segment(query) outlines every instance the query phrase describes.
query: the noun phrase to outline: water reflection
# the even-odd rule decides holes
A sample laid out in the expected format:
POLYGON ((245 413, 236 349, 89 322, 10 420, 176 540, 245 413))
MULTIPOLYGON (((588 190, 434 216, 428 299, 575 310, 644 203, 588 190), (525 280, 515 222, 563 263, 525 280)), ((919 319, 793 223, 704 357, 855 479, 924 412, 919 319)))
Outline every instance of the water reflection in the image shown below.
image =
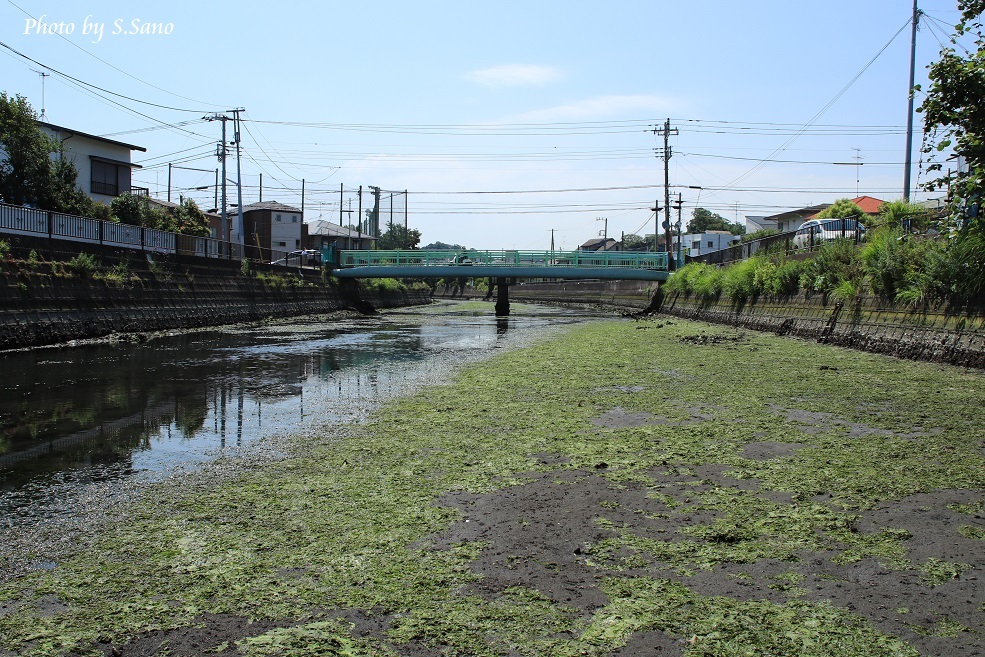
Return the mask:
POLYGON ((34 513, 39 497, 59 497, 90 482, 151 476, 178 465, 193 464, 212 457, 216 450, 241 447, 267 435, 289 431, 308 420, 357 420, 374 402, 426 376, 442 378, 452 363, 486 352, 518 327, 583 320, 577 315, 552 311, 546 314, 507 318, 464 316, 407 315, 329 325, 307 320, 246 330, 211 331, 161 338, 142 344, 106 344, 0 355, 4 376, 0 378, 0 512, 8 517, 34 513))

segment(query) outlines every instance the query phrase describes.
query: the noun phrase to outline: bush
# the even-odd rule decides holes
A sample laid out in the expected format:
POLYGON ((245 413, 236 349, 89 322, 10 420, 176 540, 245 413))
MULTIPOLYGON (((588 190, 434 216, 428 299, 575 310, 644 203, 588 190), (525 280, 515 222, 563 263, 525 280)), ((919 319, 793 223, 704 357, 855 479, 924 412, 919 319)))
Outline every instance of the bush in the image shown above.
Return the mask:
POLYGON ((789 295, 796 294, 800 289, 800 278, 805 268, 805 261, 795 260, 789 260, 780 263, 774 273, 771 293, 778 295, 789 295))
POLYGON ((875 294, 891 297, 895 297, 899 285, 903 284, 908 268, 906 247, 902 240, 903 234, 901 228, 886 226, 872 232, 867 242, 860 252, 860 257, 866 271, 870 289, 875 294))
POLYGON ((9 242, 5 240, 0 240, 0 259, 6 258, 9 256, 11 248, 9 242))
POLYGON ((755 276, 758 264, 756 258, 751 258, 732 265, 722 270, 721 283, 721 292, 733 300, 741 302, 752 298, 756 295, 755 276))
POLYGON ((79 253, 70 260, 67 264, 67 268, 74 273, 78 275, 90 275, 97 269, 98 262, 92 254, 84 253, 79 253))

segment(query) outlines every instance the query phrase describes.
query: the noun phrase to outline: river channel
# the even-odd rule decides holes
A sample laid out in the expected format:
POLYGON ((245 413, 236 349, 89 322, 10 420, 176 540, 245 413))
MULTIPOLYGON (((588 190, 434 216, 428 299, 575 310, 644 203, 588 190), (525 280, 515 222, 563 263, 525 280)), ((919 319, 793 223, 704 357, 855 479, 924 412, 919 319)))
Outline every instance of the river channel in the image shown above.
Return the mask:
POLYGON ((278 436, 301 433, 308 427, 360 421, 382 402, 431 382, 442 382, 458 365, 479 360, 500 349, 524 344, 557 327, 594 318, 580 311, 517 305, 509 319, 492 317, 492 304, 442 302, 433 306, 406 309, 381 315, 328 321, 315 318, 158 336, 142 342, 114 342, 0 354, 0 495, 0 515, 6 530, 62 522, 88 504, 104 505, 107 498, 123 496, 146 484, 230 454, 276 446, 278 436))

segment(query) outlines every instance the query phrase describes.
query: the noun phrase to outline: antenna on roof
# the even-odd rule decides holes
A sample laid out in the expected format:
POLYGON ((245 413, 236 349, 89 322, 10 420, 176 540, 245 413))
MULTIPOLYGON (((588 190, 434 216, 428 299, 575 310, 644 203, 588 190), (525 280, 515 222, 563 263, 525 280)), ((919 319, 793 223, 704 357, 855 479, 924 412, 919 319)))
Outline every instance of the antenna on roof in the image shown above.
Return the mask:
POLYGON ((41 76, 42 86, 42 98, 41 111, 39 119, 43 121, 47 121, 45 106, 45 78, 50 76, 51 74, 34 69, 29 69, 41 76))

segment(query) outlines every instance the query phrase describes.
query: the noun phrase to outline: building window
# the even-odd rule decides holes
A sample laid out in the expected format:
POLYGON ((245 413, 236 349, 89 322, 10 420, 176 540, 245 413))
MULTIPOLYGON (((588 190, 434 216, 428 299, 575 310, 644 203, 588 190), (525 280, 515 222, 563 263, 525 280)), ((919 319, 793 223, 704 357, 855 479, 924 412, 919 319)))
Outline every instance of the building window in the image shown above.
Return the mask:
POLYGON ((275 217, 275 221, 280 222, 282 221, 282 218, 280 214, 276 214, 275 217))
POLYGON ((298 221, 298 216, 296 215, 291 215, 292 223, 297 223, 298 221))
POLYGON ((285 249, 287 245, 286 241, 279 241, 274 243, 274 246, 283 247, 285 247, 285 249))
POLYGON ((295 240, 295 244, 296 248, 299 248, 300 246, 300 240, 295 240))
POLYGON ((696 249, 700 249, 700 241, 694 241, 693 244, 692 248, 696 249))
POLYGON ((708 247, 710 248, 714 246, 714 244, 712 240, 709 240, 708 243, 708 247))
POLYGON ((91 160, 91 185, 90 189, 91 193, 113 196, 119 196, 119 166, 114 164, 97 160, 91 160))

